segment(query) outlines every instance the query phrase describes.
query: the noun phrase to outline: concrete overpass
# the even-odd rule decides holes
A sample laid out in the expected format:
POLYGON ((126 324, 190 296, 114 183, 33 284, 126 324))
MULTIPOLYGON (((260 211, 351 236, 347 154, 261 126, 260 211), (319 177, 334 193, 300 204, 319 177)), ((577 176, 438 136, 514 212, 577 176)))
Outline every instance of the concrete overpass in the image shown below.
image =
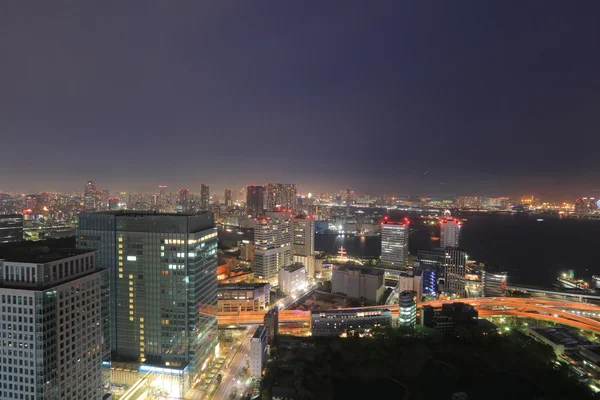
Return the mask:
MULTIPOLYGON (((443 303, 461 302, 473 305, 478 311, 481 317, 501 315, 523 317, 549 321, 600 333, 600 306, 585 303, 539 299, 511 298, 466 298, 456 300, 423 302, 418 304, 418 308, 427 305, 440 309, 443 303)), ((259 311, 257 312, 224 312, 218 313, 218 323, 222 326, 252 324, 259 324, 263 322, 265 312, 259 311)), ((300 324, 310 324, 310 311, 290 310, 280 310, 279 315, 279 322, 283 324, 289 323, 300 324)), ((364 308, 387 308, 391 309, 393 317, 398 318, 398 305, 384 305, 364 308)))

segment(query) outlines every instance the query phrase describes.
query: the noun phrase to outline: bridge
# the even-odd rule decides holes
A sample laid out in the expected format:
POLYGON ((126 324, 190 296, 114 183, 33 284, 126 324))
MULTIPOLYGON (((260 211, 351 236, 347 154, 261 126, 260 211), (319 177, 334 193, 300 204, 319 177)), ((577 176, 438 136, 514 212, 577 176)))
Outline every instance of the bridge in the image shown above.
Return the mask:
MULTIPOLYGON (((422 302, 418 304, 419 308, 426 305, 441 309, 442 304, 457 302, 467 303, 475 307, 478 311, 480 317, 495 316, 511 316, 531 318, 553 322, 595 332, 600 334, 600 306, 585 303, 540 299, 518 298, 466 298, 454 300, 422 302)), ((263 323, 265 312, 260 310, 255 312, 218 312, 218 323, 222 326, 234 326, 248 324, 259 324, 263 323)), ((280 310, 279 315, 279 323, 310 324, 310 311, 292 310, 280 310)), ((381 306, 363 307, 367 308, 390 308, 393 317, 397 319, 399 310, 397 305, 385 305, 381 306)))

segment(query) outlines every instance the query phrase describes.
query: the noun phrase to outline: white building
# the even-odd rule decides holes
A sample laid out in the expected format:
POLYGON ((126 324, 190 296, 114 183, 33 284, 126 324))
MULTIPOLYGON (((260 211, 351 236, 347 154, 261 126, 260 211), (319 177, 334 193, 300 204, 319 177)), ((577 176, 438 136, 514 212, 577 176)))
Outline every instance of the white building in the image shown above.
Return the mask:
POLYGON ((459 247, 459 241, 460 231, 462 224, 458 219, 452 218, 443 218, 440 222, 440 230, 441 234, 440 241, 440 247, 444 249, 447 247, 451 247, 455 248, 459 247))
POLYGON ((292 293, 302 289, 306 288, 307 284, 307 273, 306 268, 303 264, 299 263, 295 263, 280 269, 278 278, 279 284, 279 288, 285 293, 292 293))
POLYGON ((457 297, 466 297, 466 292, 465 288, 466 282, 466 268, 467 256, 465 251, 449 247, 445 249, 445 262, 444 260, 445 275, 444 292, 449 295, 457 297))
POLYGON ((1 316, 0 335, 2 339, 0 363, 0 398, 32 400, 43 399, 101 399, 104 394, 102 372, 102 363, 110 354, 110 335, 108 331, 108 292, 109 282, 108 271, 96 269, 95 252, 67 251, 46 251, 27 253, 0 261, 0 302, 2 310, 1 316))
POLYGON ((385 291, 384 278, 384 272, 381 270, 347 265, 334 268, 332 272, 332 293, 341 293, 349 297, 358 299, 363 298, 374 304, 380 301, 385 291))
POLYGON ((401 267, 406 266, 408 259, 409 225, 408 219, 403 220, 405 221, 397 222, 385 221, 382 226, 381 233, 381 260, 385 265, 401 267))
POLYGON ((290 223, 288 219, 269 217, 267 218, 260 218, 255 220, 254 239, 255 246, 253 267, 254 271, 254 276, 258 279, 265 280, 271 283, 277 283, 279 268, 291 264, 290 223))
POLYGON ((268 342, 267 331, 264 326, 259 326, 252 337, 250 344, 250 376, 254 378, 260 378, 262 375, 262 371, 265 369, 267 360, 267 348, 268 342))
POLYGON ((400 293, 399 298, 399 326, 408 327, 414 327, 416 323, 417 300, 418 302, 417 292, 413 290, 408 290, 400 293))

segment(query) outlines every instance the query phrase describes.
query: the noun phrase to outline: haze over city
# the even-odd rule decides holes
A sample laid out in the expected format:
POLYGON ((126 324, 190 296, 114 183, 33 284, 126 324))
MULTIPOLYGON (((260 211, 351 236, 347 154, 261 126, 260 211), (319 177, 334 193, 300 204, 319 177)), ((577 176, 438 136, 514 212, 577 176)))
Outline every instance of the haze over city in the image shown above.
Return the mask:
POLYGON ((272 181, 295 182, 304 191, 330 191, 349 186, 360 192, 402 195, 520 195, 531 193, 561 201, 600 190, 594 179, 600 171, 596 161, 599 121, 596 105, 600 102, 597 2, 533 1, 519 7, 503 2, 466 1, 459 4, 435 4, 380 1, 368 6, 362 1, 305 3, 201 1, 179 3, 176 9, 166 2, 55 2, 48 4, 6 3, 0 14, 2 62, 0 78, 0 127, 4 148, 20 150, 5 152, 0 161, 0 189, 7 191, 77 190, 90 178, 113 190, 154 191, 158 184, 192 188, 206 181, 216 190, 272 181))

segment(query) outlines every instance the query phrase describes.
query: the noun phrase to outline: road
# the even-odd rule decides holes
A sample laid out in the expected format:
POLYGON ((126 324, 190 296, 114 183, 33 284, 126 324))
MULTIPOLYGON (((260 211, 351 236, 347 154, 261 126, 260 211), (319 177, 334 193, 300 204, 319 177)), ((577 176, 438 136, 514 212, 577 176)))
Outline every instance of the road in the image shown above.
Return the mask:
MULTIPOLYGON (((239 376, 242 371, 246 366, 246 360, 248 360, 250 355, 250 340, 254 334, 258 326, 259 325, 251 325, 246 331, 245 336, 229 366, 226 367, 222 373, 222 380, 217 390, 214 394, 212 398, 216 400, 228 399, 230 394, 238 384, 239 376)), ((241 382, 239 386, 244 387, 244 382, 241 382)), ((240 391, 238 391, 238 396, 239 398, 240 391)))
MULTIPOLYGON (((444 303, 461 302, 473 305, 480 312, 480 316, 503 315, 510 315, 548 320, 600 333, 600 306, 586 303, 551 300, 506 297, 508 298, 471 298, 443 301, 435 301, 419 303, 419 307, 430 305, 435 308, 440 308, 444 303)), ((265 312, 242 312, 240 313, 218 313, 219 325, 258 324, 262 323, 265 312)), ((310 323, 310 312, 295 310, 281 310, 279 314, 279 323, 310 323)), ((398 307, 392 306, 376 306, 367 308, 390 308, 394 317, 398 315, 398 307)))

